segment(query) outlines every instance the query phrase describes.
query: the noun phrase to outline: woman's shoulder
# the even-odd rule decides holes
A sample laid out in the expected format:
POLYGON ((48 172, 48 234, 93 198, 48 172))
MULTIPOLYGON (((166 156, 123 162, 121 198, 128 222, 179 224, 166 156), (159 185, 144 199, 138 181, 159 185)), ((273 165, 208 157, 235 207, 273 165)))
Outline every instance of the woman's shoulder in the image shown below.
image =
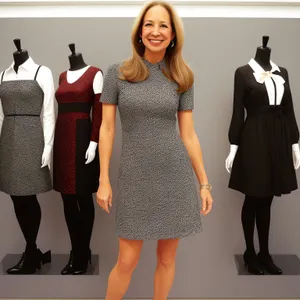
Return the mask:
POLYGON ((123 65, 123 61, 118 61, 111 63, 108 68, 108 71, 112 72, 117 73, 120 71, 120 67, 123 65))

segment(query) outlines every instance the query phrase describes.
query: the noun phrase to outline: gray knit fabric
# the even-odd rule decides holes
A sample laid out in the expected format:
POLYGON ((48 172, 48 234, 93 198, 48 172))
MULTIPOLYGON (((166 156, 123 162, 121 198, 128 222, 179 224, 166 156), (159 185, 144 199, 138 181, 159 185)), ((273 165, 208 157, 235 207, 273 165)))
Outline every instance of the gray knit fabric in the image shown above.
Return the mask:
POLYGON ((44 94, 38 83, 34 80, 14 80, 12 81, 2 81, 0 85, 0 99, 2 104, 4 115, 2 130, 0 136, 0 190, 10 195, 30 195, 42 193, 52 189, 52 185, 50 176, 50 172, 48 167, 41 168, 42 156, 44 145, 43 128, 42 130, 40 115, 43 103, 44 94), (8 116, 12 114, 16 114, 21 115, 27 114, 39 115, 37 116, 8 116))
POLYGON ((150 75, 144 82, 132 83, 118 79, 118 69, 121 63, 116 63, 110 66, 105 77, 101 100, 104 103, 118 104, 122 127, 122 142, 121 159, 119 171, 119 190, 117 199, 116 220, 116 235, 124 238, 139 240, 181 238, 199 233, 202 229, 199 199, 192 165, 186 149, 176 129, 176 114, 178 110, 184 110, 193 109, 193 87, 180 96, 176 93, 177 84, 171 82, 162 74, 162 69, 165 65, 164 61, 156 64, 144 60, 150 71, 150 75))

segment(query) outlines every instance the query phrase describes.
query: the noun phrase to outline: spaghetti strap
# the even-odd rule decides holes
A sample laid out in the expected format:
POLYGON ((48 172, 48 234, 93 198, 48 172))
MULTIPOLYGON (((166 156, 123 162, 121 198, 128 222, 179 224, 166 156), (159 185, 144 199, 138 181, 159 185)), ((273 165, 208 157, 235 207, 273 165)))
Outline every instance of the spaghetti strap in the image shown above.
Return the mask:
POLYGON ((37 70, 35 75, 34 80, 36 80, 39 70, 41 66, 39 66, 37 70))
POLYGON ((1 79, 0 83, 2 83, 4 77, 5 69, 2 73, 1 79))

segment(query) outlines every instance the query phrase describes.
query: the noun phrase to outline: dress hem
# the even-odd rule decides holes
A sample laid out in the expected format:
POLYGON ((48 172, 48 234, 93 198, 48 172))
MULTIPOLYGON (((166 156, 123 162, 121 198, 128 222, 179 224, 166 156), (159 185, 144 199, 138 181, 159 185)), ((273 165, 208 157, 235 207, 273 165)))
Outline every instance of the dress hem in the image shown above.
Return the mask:
POLYGON ((289 191, 282 192, 279 194, 272 193, 268 194, 259 194, 261 195, 251 193, 251 192, 248 193, 244 190, 240 188, 231 186, 229 185, 228 187, 233 190, 237 191, 245 195, 252 197, 257 197, 262 198, 272 196, 280 197, 284 195, 288 195, 292 193, 292 192, 297 190, 298 189, 297 187, 293 188, 289 191))
POLYGON ((201 233, 203 231, 203 227, 199 227, 191 231, 177 234, 167 235, 162 234, 161 236, 148 236, 144 237, 131 235, 130 236, 125 234, 119 233, 121 232, 116 232, 116 236, 122 238, 130 240, 164 240, 171 239, 184 238, 194 236, 201 233))

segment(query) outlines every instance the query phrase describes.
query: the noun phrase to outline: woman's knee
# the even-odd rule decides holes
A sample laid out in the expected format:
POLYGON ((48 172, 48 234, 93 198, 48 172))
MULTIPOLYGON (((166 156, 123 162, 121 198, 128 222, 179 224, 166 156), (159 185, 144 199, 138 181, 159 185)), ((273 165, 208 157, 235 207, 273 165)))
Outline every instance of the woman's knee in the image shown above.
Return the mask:
POLYGON ((170 268, 171 267, 175 264, 176 256, 176 252, 174 251, 160 251, 158 248, 157 251, 157 263, 166 268, 170 268))
POLYGON ((136 267, 138 263, 139 259, 139 256, 137 255, 120 255, 118 259, 117 263, 119 270, 123 273, 132 273, 136 267))

